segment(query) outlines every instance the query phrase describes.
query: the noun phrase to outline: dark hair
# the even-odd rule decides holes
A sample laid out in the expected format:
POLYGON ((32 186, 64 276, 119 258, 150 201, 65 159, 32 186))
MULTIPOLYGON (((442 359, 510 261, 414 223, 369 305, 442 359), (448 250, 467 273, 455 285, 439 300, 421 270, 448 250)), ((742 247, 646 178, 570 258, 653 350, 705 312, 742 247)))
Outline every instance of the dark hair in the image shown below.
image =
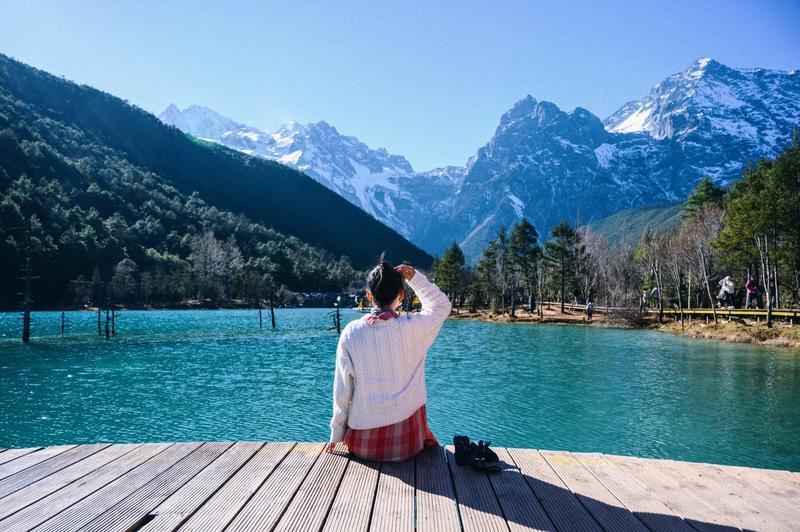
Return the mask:
POLYGON ((378 260, 377 264, 369 273, 367 277, 367 284, 375 304, 380 307, 386 306, 392 303, 403 288, 403 277, 400 272, 396 271, 393 266, 385 260, 385 253, 382 253, 378 260))

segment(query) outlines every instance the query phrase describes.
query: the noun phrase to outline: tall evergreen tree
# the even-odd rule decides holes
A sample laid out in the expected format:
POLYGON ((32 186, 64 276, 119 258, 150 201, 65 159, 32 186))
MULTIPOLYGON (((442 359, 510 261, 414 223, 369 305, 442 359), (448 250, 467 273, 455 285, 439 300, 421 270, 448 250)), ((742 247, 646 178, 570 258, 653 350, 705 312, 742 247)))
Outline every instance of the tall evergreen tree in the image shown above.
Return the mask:
POLYGON ((538 233, 532 224, 523 218, 512 230, 509 240, 509 254, 513 266, 518 272, 525 289, 527 291, 529 311, 534 312, 534 293, 537 285, 538 275, 538 264, 541 253, 541 249, 538 244, 538 233))
POLYGON ((718 207, 722 207, 724 202, 725 191, 714 183, 708 176, 704 176, 695 187, 685 202, 681 211, 681 215, 684 220, 690 220, 701 207, 710 204, 718 207))
POLYGON ((757 266, 764 284, 770 284, 769 290, 780 296, 780 286, 785 283, 791 286, 791 304, 800 301, 800 141, 796 138, 790 147, 774 161, 762 161, 746 172, 741 180, 731 190, 726 212, 726 224, 715 245, 721 252, 721 262, 727 266, 757 266), (769 249, 770 261, 764 262, 764 249, 769 249))
POLYGON ((498 304, 498 297, 496 268, 497 260, 497 245, 496 241, 492 240, 486 246, 483 251, 482 256, 476 267, 476 286, 479 287, 484 294, 484 299, 491 307, 493 311, 496 311, 498 304))
POLYGON ((581 250, 581 239, 577 231, 566 222, 564 220, 551 231, 551 240, 544 243, 544 257, 554 276, 560 291, 560 304, 561 312, 565 312, 565 300, 567 287, 574 287, 576 280, 576 268, 581 250))
POLYGON ((436 261, 434 272, 437 283, 445 293, 449 295, 452 301, 457 301, 459 293, 463 287, 465 271, 465 258, 463 252, 455 241, 445 252, 440 260, 436 261))
POLYGON ((496 269, 498 281, 498 287, 500 298, 500 303, 503 315, 505 313, 507 305, 507 299, 511 277, 509 254, 509 244, 507 234, 505 229, 499 229, 497 237, 494 242, 496 263, 496 269))

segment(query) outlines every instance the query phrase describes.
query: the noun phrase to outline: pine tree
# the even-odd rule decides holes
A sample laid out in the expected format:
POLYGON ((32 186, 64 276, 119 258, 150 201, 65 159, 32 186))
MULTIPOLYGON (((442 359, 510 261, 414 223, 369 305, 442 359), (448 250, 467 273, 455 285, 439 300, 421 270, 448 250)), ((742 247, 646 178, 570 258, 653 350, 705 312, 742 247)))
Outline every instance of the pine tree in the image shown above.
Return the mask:
POLYGON ((496 241, 492 240, 485 247, 481 258, 476 267, 476 284, 485 294, 485 302, 491 306, 492 311, 496 311, 498 306, 496 273, 497 253, 496 249, 497 245, 496 241))
POLYGON ((541 253, 541 249, 538 244, 538 233, 533 225, 523 218, 512 230, 509 240, 509 253, 512 264, 519 274, 528 296, 529 311, 534 312, 534 294, 538 278, 538 264, 541 253))
POLYGON ((465 258, 463 252, 455 241, 445 252, 440 260, 436 261, 434 272, 437 283, 445 293, 449 295, 452 301, 456 301, 464 283, 465 267, 465 258))
POLYGON ((560 290, 560 304, 561 312, 565 312, 566 287, 574 287, 576 280, 576 266, 579 256, 582 252, 580 235, 567 222, 563 221, 550 232, 552 239, 544 244, 544 257, 546 262, 551 269, 560 290))
POLYGON ((705 205, 710 204, 719 207, 723 207, 725 191, 712 182, 709 177, 704 176, 695 187, 684 204, 681 215, 684 220, 691 220, 699 209, 705 205))

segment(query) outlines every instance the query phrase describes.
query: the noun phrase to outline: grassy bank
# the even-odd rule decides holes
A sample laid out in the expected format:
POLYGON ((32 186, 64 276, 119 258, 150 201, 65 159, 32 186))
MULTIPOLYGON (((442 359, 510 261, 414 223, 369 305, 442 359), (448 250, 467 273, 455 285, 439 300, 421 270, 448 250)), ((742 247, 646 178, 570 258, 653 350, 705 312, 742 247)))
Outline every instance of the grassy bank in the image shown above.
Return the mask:
POLYGON ((682 328, 680 322, 671 321, 660 324, 656 321, 650 325, 651 329, 681 334, 695 338, 699 338, 737 343, 758 344, 756 345, 787 347, 796 349, 800 349, 800 326, 794 326, 781 322, 777 322, 769 329, 763 322, 759 323, 753 320, 728 321, 721 318, 717 324, 712 323, 706 324, 698 320, 690 325, 686 320, 682 328))
MULTIPOLYGON (((685 335, 689 337, 729 342, 793 348, 800 349, 800 326, 794 326, 778 321, 770 328, 753 320, 745 320, 729 321, 722 317, 717 324, 706 324, 699 319, 690 325, 687 319, 682 328, 680 322, 669 320, 660 323, 655 319, 648 319, 639 327, 648 329, 685 335)), ((469 319, 503 323, 561 323, 586 326, 632 328, 631 324, 609 318, 601 314, 595 313, 591 322, 586 320, 585 313, 568 311, 561 313, 556 305, 549 309, 544 307, 541 317, 536 314, 530 314, 525 310, 517 310, 517 315, 513 317, 508 314, 494 313, 489 310, 480 309, 473 313, 466 309, 454 310, 449 319, 469 319)))

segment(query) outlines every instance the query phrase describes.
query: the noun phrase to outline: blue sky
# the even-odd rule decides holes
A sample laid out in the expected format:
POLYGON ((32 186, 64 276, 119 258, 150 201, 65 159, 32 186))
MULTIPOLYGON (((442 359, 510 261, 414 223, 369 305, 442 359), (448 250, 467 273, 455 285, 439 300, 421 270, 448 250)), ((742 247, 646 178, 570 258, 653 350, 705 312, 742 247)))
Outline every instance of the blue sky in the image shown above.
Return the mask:
POLYGON ((800 68, 800 1, 690 1, 548 2, 501 1, 469 2, 206 2, 154 1, 46 2, 0 0, 0 52, 66 78, 103 89, 157 114, 172 101, 182 108, 191 104, 205 105, 242 122, 270 131, 289 118, 302 122, 324 120, 371 145, 404 155, 418 171, 448 164, 461 164, 491 137, 501 114, 527 93, 568 110, 581 105, 603 118, 627 101, 643 97, 655 83, 706 55, 734 67, 800 68))

